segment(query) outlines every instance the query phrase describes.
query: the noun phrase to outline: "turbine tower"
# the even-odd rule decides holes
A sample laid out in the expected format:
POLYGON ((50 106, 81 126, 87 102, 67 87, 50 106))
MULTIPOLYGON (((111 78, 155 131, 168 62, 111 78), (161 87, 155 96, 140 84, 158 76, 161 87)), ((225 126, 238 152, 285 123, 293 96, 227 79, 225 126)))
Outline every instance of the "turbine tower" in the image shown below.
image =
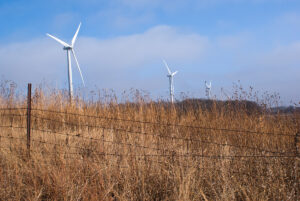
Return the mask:
POLYGON ((168 66, 167 62, 164 59, 163 62, 165 65, 168 71, 168 75, 167 76, 169 79, 169 84, 170 100, 172 104, 174 101, 174 87, 173 78, 175 75, 176 73, 177 75, 178 71, 176 71, 172 73, 169 67, 168 66))
POLYGON ((211 89, 212 85, 211 84, 211 80, 209 84, 205 81, 206 91, 206 95, 209 100, 211 97, 211 89))
POLYGON ((81 23, 80 23, 75 34, 72 39, 71 44, 72 45, 70 45, 63 41, 47 33, 46 35, 52 38, 64 46, 63 49, 67 51, 67 58, 68 74, 69 92, 70 100, 72 100, 73 94, 73 90, 72 73, 71 60, 70 56, 70 52, 72 52, 74 58, 77 65, 78 70, 80 74, 83 84, 85 87, 84 81, 80 67, 77 59, 76 56, 74 49, 74 45, 80 28, 81 27, 81 23))

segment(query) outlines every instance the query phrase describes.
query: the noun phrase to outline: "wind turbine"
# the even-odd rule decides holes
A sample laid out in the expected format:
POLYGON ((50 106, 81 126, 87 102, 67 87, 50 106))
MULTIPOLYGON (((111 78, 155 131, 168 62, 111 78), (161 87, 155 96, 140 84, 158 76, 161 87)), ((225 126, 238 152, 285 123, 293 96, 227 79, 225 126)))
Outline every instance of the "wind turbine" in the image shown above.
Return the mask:
POLYGON ((169 83, 170 99, 172 104, 174 101, 174 87, 173 78, 175 75, 176 73, 177 75, 178 71, 176 71, 172 73, 169 67, 168 66, 167 62, 164 59, 163 62, 165 65, 168 71, 168 75, 167 76, 169 79, 169 83))
POLYGON ((211 89, 212 85, 211 84, 211 80, 208 85, 207 81, 205 81, 206 91, 206 95, 209 100, 211 97, 211 89))
POLYGON ((64 46, 63 49, 67 51, 67 57, 68 73, 69 91, 69 95, 71 100, 73 96, 73 90, 72 75, 72 71, 70 54, 71 51, 73 55, 79 72, 84 86, 85 86, 84 81, 80 67, 77 59, 76 56, 74 49, 74 45, 77 38, 78 33, 81 26, 81 23, 80 23, 75 34, 72 39, 71 44, 72 45, 70 45, 63 41, 47 33, 46 35, 52 38, 64 46))
POLYGON ((227 100, 231 100, 230 96, 228 95, 224 88, 221 88, 221 95, 223 100, 223 95, 225 95, 227 99, 227 100))

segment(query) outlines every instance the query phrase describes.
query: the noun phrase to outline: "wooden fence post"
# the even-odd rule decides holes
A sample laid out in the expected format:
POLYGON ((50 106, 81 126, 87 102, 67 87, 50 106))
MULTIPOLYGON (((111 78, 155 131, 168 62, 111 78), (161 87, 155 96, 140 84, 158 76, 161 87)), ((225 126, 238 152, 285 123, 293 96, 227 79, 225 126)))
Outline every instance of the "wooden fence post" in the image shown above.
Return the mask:
POLYGON ((30 156, 30 140, 31 124, 31 86, 32 86, 30 82, 28 85, 27 103, 27 146, 28 156, 30 156))
POLYGON ((295 178, 294 178, 295 180, 294 185, 295 195, 296 201, 299 197, 299 180, 298 169, 299 151, 298 147, 299 139, 300 136, 299 131, 295 136, 294 142, 295 150, 295 161, 294 168, 295 176, 294 174, 295 178))

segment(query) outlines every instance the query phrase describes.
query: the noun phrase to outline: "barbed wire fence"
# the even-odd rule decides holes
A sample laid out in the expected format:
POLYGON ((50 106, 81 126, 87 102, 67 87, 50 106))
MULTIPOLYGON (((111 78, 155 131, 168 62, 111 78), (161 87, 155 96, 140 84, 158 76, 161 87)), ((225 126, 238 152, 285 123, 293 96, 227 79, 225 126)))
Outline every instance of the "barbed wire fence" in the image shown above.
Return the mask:
MULTIPOLYGON (((293 171, 291 175, 293 176, 295 197, 299 197, 299 179, 298 175, 299 163, 299 131, 293 134, 289 133, 262 132, 249 130, 238 129, 218 128, 168 123, 145 121, 74 113, 36 108, 31 108, 31 83, 28 88, 27 108, 0 108, 0 117, 5 117, 9 119, 8 124, 1 124, 0 128, 8 133, 1 132, 0 139, 0 150, 13 152, 15 148, 10 142, 26 142, 26 153, 18 153, 19 156, 30 157, 31 153, 38 154, 44 154, 48 157, 62 155, 64 159, 80 160, 119 168, 131 168, 130 162, 123 162, 126 158, 132 161, 137 161, 146 165, 156 164, 162 166, 177 166, 183 168, 194 168, 201 170, 221 171, 208 164, 216 164, 216 161, 230 162, 232 168, 236 164, 244 164, 245 168, 249 163, 263 165, 267 167, 277 165, 292 167, 293 171), (252 136, 262 136, 268 138, 271 146, 267 148, 254 143, 242 143, 244 138, 250 140, 252 136), (230 136, 238 140, 220 142, 216 136, 230 136), (187 130, 192 134, 183 136, 178 133, 187 130), (10 146, 1 143, 2 139, 9 140, 10 146), (53 149, 44 149, 42 145, 52 146, 53 149), (20 135, 13 134, 13 130, 18 130, 20 135), (281 145, 277 141, 289 142, 281 145), (272 144, 273 138, 277 138, 276 143, 272 144), (123 125, 115 122, 131 123, 123 125), (79 118, 85 119, 83 123, 79 118), (168 146, 163 142, 169 142, 168 146), (232 142, 242 142, 237 144, 232 142)), ((257 178, 270 176, 267 170, 264 174, 251 174, 252 169, 248 167, 248 171, 229 170, 230 174, 257 178)), ((281 174, 271 173, 277 177, 283 177, 281 174)))

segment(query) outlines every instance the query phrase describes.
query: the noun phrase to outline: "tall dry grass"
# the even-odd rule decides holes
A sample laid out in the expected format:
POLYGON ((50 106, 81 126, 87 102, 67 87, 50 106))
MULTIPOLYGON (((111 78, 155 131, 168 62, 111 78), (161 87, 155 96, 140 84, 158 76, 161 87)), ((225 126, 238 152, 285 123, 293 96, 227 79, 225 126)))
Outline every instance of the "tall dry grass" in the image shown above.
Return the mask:
MULTIPOLYGON (((31 149, 29 158, 26 147, 26 109, 8 110, 0 110, 1 125, 0 130, 0 200, 297 200, 297 191, 299 184, 297 179, 298 169, 295 140, 296 133, 299 132, 299 116, 295 114, 287 115, 271 114, 265 109, 250 108, 240 100, 249 95, 244 92, 236 92, 237 101, 225 103, 213 101, 206 105, 202 102, 186 101, 180 104, 171 105, 164 102, 154 102, 135 92, 132 97, 124 95, 124 101, 120 104, 114 94, 100 94, 96 99, 85 101, 77 96, 71 105, 63 91, 52 91, 45 93, 40 87, 34 90, 32 102, 32 114, 31 149), (125 102, 130 99, 136 102, 125 102)), ((0 108, 26 108, 26 98, 16 94, 15 86, 7 82, 0 85, 0 108)))

